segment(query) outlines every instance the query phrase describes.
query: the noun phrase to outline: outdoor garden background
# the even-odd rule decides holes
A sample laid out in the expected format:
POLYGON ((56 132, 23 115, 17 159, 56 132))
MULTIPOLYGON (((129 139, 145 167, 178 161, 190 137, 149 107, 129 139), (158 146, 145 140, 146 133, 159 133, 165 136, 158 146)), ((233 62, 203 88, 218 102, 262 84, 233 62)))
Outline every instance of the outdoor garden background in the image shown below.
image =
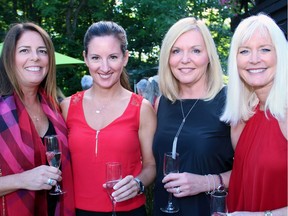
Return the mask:
MULTIPOLYGON (((129 62, 126 68, 129 74, 132 88, 142 77, 149 77, 157 74, 158 58, 162 40, 169 27, 182 17, 193 16, 200 19, 204 19, 211 32, 216 44, 218 52, 224 72, 226 75, 227 59, 230 42, 233 30, 243 15, 249 15, 249 10, 254 8, 254 13, 258 12, 255 7, 263 5, 271 11, 273 8, 280 8, 284 15, 277 12, 275 17, 281 17, 280 21, 287 30, 287 0, 238 0, 0 0, 0 43, 4 40, 5 34, 12 23, 23 21, 32 21, 40 25, 50 34, 57 52, 83 61, 82 50, 83 52, 83 37, 88 27, 94 22, 102 20, 112 20, 123 26, 127 32, 128 40, 128 48, 130 52, 130 57, 129 62), (274 6, 267 5, 268 3, 274 6)), ((80 81, 83 75, 89 73, 84 64, 77 64, 73 65, 57 65, 57 84, 67 97, 74 93, 81 90, 81 86, 80 81)), ((147 198, 147 210, 149 215, 151 215, 152 203, 152 185, 146 190, 147 198)), ((224 77, 226 83, 228 77, 224 77)))

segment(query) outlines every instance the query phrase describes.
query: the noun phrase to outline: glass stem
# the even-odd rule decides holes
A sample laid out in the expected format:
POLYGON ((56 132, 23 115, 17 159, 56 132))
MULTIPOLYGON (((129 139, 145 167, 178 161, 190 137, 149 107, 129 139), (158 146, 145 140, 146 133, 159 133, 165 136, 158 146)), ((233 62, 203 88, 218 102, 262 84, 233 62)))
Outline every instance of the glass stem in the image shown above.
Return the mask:
POLYGON ((173 204, 173 200, 172 202, 173 197, 172 193, 169 193, 168 200, 167 209, 172 210, 175 208, 173 204))
POLYGON ((112 201, 112 216, 116 216, 115 208, 116 206, 116 202, 113 198, 112 201))
POLYGON ((172 198, 172 193, 169 193, 168 200, 168 205, 171 206, 172 205, 172 201, 173 197, 172 198))
POLYGON ((61 189, 59 184, 57 183, 56 182, 55 188, 55 192, 61 192, 61 189))

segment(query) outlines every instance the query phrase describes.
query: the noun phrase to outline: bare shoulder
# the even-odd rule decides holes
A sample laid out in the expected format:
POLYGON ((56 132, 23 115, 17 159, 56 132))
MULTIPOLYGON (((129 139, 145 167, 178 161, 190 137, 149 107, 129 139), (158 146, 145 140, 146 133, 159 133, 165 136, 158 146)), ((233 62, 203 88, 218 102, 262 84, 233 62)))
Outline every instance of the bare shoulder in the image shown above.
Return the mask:
POLYGON ((70 97, 66 97, 65 100, 64 98, 60 105, 61 109, 62 115, 66 121, 69 106, 71 98, 71 95, 70 97))
POLYGON ((155 113, 155 112, 152 105, 147 99, 143 98, 142 104, 141 107, 141 113, 142 111, 147 112, 151 112, 155 113))
POLYGON ((149 119, 149 120, 153 120, 153 122, 156 118, 156 113, 153 107, 150 102, 146 99, 143 99, 141 107, 141 115, 140 113, 141 117, 139 117, 145 121, 149 119))

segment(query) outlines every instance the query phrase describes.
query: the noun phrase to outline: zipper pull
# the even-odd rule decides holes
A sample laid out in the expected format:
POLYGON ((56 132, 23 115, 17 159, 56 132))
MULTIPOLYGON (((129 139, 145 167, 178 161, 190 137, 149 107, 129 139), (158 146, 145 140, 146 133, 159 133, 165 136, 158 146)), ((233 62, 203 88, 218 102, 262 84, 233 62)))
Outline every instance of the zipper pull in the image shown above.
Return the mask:
POLYGON ((98 143, 100 130, 97 130, 96 133, 96 141, 95 152, 96 158, 98 154, 98 143))

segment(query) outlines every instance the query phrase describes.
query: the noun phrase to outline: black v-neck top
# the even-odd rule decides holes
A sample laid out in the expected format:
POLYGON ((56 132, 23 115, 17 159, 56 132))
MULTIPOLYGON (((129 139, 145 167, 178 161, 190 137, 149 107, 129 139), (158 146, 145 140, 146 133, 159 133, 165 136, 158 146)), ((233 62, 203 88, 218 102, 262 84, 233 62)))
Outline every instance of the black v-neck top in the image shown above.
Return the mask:
MULTIPOLYGON (((49 191, 47 191, 47 200, 48 212, 48 216, 53 216, 55 215, 55 211, 57 203, 59 199, 59 195, 55 196, 56 195, 49 195, 49 191)), ((48 129, 43 137, 41 137, 42 141, 43 145, 44 143, 44 137, 48 135, 55 135, 56 133, 55 129, 51 121, 49 120, 48 119, 49 123, 48 129)), ((54 190, 54 188, 53 186, 51 190, 54 190)), ((48 166, 48 161, 47 164, 48 166)))
MULTIPOLYGON (((234 153, 231 142, 230 135, 230 127, 225 123, 219 120, 224 107, 227 89, 223 88, 214 99, 209 101, 199 100, 187 117, 184 125, 178 137, 177 151, 180 156, 180 172, 185 172, 203 175, 221 173, 232 169, 233 157, 234 153)), ((166 98, 162 96, 159 103, 157 114, 157 127, 153 144, 153 152, 155 157, 157 172, 154 191, 154 215, 160 216, 165 214, 160 211, 160 207, 164 207, 167 203, 168 195, 167 191, 164 189, 162 181, 163 177, 163 158, 164 152, 171 152, 174 138, 183 119, 180 102, 178 99, 174 104, 166 98)), ((178 213, 172 215, 191 216, 210 216, 210 196, 203 193, 196 195, 177 199, 180 209, 178 213)), ((196 99, 187 99, 182 100, 184 115, 185 117, 190 109, 196 101, 196 99)))

